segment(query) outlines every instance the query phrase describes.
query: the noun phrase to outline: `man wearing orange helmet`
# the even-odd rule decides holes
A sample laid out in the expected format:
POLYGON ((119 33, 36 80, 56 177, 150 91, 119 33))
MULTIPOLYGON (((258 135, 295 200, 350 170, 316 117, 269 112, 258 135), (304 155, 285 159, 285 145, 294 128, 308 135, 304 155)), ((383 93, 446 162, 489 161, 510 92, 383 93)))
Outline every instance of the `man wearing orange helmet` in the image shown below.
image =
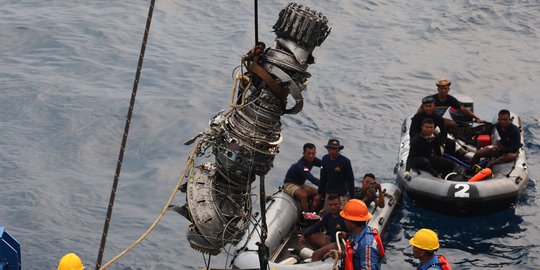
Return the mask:
POLYGON ((353 255, 352 262, 355 270, 379 270, 381 267, 381 260, 384 255, 384 248, 380 237, 377 231, 367 226, 367 221, 371 219, 372 216, 368 209, 363 201, 356 199, 351 199, 346 204, 340 214, 340 216, 344 218, 347 229, 349 233, 350 246, 353 250, 353 255))
POLYGON ((439 270, 451 270, 451 267, 444 255, 435 255, 435 253, 439 247, 439 242, 437 234, 432 230, 423 228, 419 230, 409 242, 413 248, 413 254, 414 258, 418 259, 419 263, 417 269, 422 270, 432 269, 439 270))

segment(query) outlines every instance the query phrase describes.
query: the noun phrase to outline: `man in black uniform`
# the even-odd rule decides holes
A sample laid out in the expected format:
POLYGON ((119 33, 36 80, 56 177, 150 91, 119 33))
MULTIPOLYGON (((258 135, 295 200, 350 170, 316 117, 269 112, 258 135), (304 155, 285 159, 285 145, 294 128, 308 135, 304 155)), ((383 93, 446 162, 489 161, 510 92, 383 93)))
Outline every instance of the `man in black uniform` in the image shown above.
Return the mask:
POLYGON ((418 112, 413 116, 409 132, 410 138, 411 140, 417 134, 421 132, 421 128, 422 122, 425 118, 432 118, 434 122, 436 128, 438 127, 440 132, 436 135, 440 137, 440 144, 444 147, 446 152, 452 155, 455 151, 455 141, 447 139, 447 130, 445 124, 445 119, 441 116, 435 113, 435 99, 433 96, 429 96, 422 99, 422 110, 418 112))
POLYGON ((451 161, 442 157, 440 137, 436 137, 433 133, 435 128, 433 120, 431 118, 427 118, 422 121, 422 131, 413 138, 411 140, 409 153, 406 165, 406 171, 404 174, 405 179, 410 179, 411 175, 409 171, 413 168, 426 171, 439 178, 443 178, 449 173, 453 171, 455 164, 451 161))
MULTIPOLYGON (((435 114, 436 114, 442 117, 445 113, 449 106, 456 110, 460 110, 464 114, 474 119, 479 123, 485 122, 482 120, 472 112, 464 106, 453 96, 448 94, 450 88, 451 82, 446 79, 441 79, 436 82, 438 93, 430 96, 434 98, 435 104, 435 114)), ((456 127, 456 123, 453 120, 444 118, 446 129, 451 130, 456 127)), ((421 106, 418 110, 419 111, 423 110, 421 106)))

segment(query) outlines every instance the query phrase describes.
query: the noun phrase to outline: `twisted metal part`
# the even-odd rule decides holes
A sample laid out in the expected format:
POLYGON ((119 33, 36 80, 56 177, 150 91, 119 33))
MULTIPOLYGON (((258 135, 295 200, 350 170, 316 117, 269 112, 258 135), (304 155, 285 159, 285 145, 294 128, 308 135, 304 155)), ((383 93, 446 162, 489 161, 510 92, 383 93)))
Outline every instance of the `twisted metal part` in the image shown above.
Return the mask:
POLYGON ((220 112, 210 120, 209 128, 188 142, 192 143, 198 138, 200 142, 197 151, 197 156, 214 155, 215 162, 205 162, 192 169, 188 175, 186 205, 188 212, 186 216, 193 223, 189 228, 187 235, 191 247, 204 253, 218 254, 225 245, 237 242, 249 224, 251 213, 251 184, 257 176, 265 176, 272 167, 274 158, 279 151, 279 145, 282 140, 281 133, 282 125, 280 119, 283 114, 295 114, 301 111, 303 104, 302 92, 306 89, 307 79, 311 76, 307 71, 308 65, 314 63, 312 53, 315 47, 321 45, 331 31, 327 24, 327 18, 320 13, 298 4, 292 3, 280 12, 278 20, 273 28, 277 36, 272 47, 267 49, 263 43, 258 44, 242 58, 242 67, 248 71, 236 76, 237 96, 230 111, 220 112), (287 98, 289 94, 294 100, 294 105, 287 109, 287 98), (212 153, 207 154, 210 148, 212 153))

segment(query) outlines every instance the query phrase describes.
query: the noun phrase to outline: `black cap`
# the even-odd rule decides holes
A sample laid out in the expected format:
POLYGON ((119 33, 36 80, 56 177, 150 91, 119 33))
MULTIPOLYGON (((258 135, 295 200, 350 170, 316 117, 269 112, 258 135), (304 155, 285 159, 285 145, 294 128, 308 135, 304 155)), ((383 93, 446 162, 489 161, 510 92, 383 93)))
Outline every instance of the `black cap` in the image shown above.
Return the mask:
POLYGON ((428 97, 424 97, 422 100, 422 104, 434 103, 435 101, 434 97, 432 96, 426 96, 428 97))
POLYGON ((326 143, 328 144, 324 146, 327 148, 335 148, 342 149, 345 147, 341 145, 340 146, 340 141, 336 139, 329 139, 328 143, 326 143))

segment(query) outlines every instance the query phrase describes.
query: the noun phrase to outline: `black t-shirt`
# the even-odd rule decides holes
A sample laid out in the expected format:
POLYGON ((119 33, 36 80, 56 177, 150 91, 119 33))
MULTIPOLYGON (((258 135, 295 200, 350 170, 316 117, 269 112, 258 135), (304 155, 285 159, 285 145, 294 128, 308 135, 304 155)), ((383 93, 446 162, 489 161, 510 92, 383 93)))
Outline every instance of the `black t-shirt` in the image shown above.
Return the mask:
MULTIPOLYGON (((444 119, 439 115, 435 112, 432 116, 428 116, 425 112, 417 112, 413 117, 411 123, 410 129, 409 131, 410 139, 414 138, 415 134, 421 133, 421 129, 422 121, 426 118, 432 118, 436 127, 439 127, 440 132, 438 136, 439 136, 443 139, 447 137, 447 133, 444 122, 444 119)), ((444 142, 443 140, 440 141, 444 142)))
POLYGON ((460 101, 459 101, 454 97, 450 95, 447 95, 447 97, 445 101, 443 101, 439 100, 438 94, 435 94, 431 96, 434 98, 435 102, 435 114, 436 114, 442 117, 445 113, 447 111, 448 107, 451 107, 455 109, 460 109, 462 105, 460 101))
POLYGON ((423 157, 428 158, 434 156, 442 157, 442 155, 440 147, 441 143, 440 142, 440 137, 437 136, 428 138, 423 137, 421 133, 418 133, 410 142, 410 148, 408 157, 406 165, 406 171, 409 171, 411 168, 415 157, 423 157))

